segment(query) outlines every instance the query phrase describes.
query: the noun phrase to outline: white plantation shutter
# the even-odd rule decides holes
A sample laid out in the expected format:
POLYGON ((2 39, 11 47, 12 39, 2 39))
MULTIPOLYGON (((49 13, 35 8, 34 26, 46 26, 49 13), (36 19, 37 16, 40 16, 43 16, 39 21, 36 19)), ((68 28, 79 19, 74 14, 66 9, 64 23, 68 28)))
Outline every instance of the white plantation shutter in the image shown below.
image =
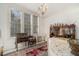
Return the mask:
POLYGON ((38 22, 38 16, 33 15, 33 34, 37 34, 38 30, 38 25, 37 20, 38 22))
POLYGON ((24 33, 26 33, 30 35, 31 33, 31 23, 30 19, 31 21, 30 14, 25 13, 24 16, 24 33))
POLYGON ((11 36, 15 36, 17 34, 15 33, 20 33, 21 31, 21 23, 20 25, 21 18, 20 20, 21 13, 19 11, 11 10, 11 36))

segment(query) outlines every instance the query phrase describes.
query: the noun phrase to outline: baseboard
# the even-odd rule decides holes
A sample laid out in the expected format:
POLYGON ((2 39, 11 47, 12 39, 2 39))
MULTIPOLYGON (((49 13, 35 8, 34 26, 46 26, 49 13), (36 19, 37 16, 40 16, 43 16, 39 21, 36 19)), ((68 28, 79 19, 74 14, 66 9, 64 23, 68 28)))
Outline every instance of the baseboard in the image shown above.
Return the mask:
POLYGON ((7 50, 3 52, 4 57, 5 56, 11 53, 16 51, 16 48, 8 50, 7 50))
MULTIPOLYGON (((7 50, 3 52, 3 55, 6 56, 11 53, 17 51, 17 49, 15 48, 13 49, 7 50)), ((18 50, 21 50, 27 48, 27 45, 26 47, 18 48, 18 50)))

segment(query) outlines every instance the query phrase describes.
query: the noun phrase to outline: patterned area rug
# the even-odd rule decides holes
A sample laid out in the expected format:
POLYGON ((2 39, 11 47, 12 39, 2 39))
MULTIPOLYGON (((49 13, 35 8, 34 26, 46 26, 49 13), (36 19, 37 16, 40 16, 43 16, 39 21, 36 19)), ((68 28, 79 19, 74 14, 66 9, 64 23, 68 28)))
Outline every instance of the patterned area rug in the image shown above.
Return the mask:
POLYGON ((46 41, 45 43, 38 44, 37 46, 32 47, 23 49, 12 53, 7 54, 6 56, 47 56, 48 54, 47 50, 48 50, 46 41))
MULTIPOLYGON (((23 51, 14 52, 7 55, 5 56, 31 56, 33 55, 28 55, 26 54, 26 50, 21 50, 23 51)), ((39 56, 48 56, 48 52, 46 51, 47 52, 42 52, 41 55, 36 55, 39 56)))
POLYGON ((51 56, 73 56, 73 54, 71 54, 71 49, 68 42, 68 39, 64 38, 53 38, 55 37, 49 39, 48 51, 48 55, 51 56))

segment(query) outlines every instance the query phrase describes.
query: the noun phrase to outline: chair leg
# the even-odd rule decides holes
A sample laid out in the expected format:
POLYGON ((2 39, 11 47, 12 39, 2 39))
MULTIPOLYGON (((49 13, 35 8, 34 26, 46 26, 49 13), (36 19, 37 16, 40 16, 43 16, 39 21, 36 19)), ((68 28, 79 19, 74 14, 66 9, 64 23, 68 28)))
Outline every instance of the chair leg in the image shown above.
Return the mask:
POLYGON ((17 53, 18 51, 18 44, 19 43, 15 42, 16 48, 17 53))

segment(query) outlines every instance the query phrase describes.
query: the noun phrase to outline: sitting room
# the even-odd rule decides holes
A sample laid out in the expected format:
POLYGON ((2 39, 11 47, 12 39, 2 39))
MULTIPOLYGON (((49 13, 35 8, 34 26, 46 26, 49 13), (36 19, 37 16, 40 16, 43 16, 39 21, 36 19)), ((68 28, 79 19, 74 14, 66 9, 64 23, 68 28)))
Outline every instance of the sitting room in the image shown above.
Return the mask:
POLYGON ((0 56, 79 56, 79 25, 78 27, 79 23, 79 3, 0 3, 0 56))

